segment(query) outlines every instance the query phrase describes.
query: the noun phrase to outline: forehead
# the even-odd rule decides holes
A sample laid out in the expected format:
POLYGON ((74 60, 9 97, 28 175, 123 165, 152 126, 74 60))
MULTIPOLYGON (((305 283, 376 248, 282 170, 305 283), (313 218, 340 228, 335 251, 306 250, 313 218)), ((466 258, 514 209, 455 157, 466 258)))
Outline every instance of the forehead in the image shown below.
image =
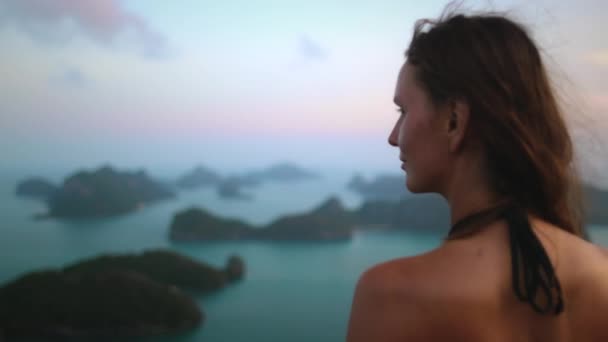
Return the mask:
POLYGON ((394 99, 395 104, 401 104, 405 102, 411 95, 415 90, 416 85, 414 81, 414 74, 415 70, 413 66, 406 62, 402 66, 398 75, 397 82, 395 90, 394 99))

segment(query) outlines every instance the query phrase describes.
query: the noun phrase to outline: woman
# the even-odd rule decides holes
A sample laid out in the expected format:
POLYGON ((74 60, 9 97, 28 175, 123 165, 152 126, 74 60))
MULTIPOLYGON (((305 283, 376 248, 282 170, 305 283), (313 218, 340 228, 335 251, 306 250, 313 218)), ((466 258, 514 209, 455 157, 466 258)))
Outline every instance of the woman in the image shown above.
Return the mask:
POLYGON ((400 114, 388 142, 398 148, 403 170, 407 172, 407 187, 412 193, 437 192, 449 202, 452 226, 443 244, 438 248, 422 255, 388 261, 366 271, 359 280, 353 303, 347 338, 348 342, 369 341, 608 341, 608 255, 600 248, 585 240, 577 191, 578 184, 573 167, 573 145, 537 48, 522 26, 500 15, 469 16, 450 14, 436 21, 419 20, 406 55, 406 61, 399 74, 394 99, 400 114))

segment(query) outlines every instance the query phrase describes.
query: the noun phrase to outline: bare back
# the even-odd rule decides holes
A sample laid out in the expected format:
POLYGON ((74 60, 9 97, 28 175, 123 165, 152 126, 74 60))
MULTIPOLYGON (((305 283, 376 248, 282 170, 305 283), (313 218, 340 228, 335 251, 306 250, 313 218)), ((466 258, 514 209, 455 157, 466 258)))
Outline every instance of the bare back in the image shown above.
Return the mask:
MULTIPOLYGON (((407 340, 494 341, 584 341, 608 341, 608 326, 604 323, 608 313, 608 257, 602 249, 553 226, 537 220, 531 220, 533 227, 551 260, 562 287, 565 309, 560 315, 541 315, 535 312, 528 303, 520 302, 512 290, 511 263, 506 223, 496 222, 471 237, 447 242, 434 251, 419 256, 393 260, 375 267, 368 271, 378 284, 391 284, 380 290, 390 292, 390 302, 397 303, 393 307, 414 308, 419 339, 413 338, 407 340)), ((386 341, 402 340, 397 336, 411 336, 411 334, 400 335, 398 331, 390 332, 392 328, 387 325, 384 329, 391 335, 386 341)))

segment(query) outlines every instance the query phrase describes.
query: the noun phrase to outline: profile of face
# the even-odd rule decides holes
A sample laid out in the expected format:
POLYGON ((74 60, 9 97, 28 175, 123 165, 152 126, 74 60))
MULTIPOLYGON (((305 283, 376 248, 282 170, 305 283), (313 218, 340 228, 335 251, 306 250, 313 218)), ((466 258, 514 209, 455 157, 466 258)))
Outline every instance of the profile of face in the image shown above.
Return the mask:
POLYGON ((406 186, 412 193, 435 192, 441 192, 450 165, 450 143, 449 110, 443 106, 437 106, 432 102, 430 97, 424 89, 415 78, 415 66, 406 62, 400 70, 395 91, 394 101, 398 108, 400 115, 391 132, 388 140, 389 144, 399 148, 399 158, 402 162, 402 168, 407 174, 406 186))

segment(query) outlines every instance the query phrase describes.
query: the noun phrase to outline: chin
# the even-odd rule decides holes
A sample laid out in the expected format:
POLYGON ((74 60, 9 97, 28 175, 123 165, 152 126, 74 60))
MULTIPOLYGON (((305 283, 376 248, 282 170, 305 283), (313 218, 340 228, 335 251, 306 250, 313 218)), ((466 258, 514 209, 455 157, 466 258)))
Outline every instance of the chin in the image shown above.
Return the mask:
POLYGON ((412 177, 407 177, 406 180, 406 188, 407 188, 409 192, 414 193, 420 193, 420 192, 416 186, 415 182, 412 179, 412 177))
POLYGON ((412 177, 407 177, 406 180, 406 187, 410 192, 415 194, 426 193, 434 192, 431 187, 427 186, 425 186, 419 182, 416 182, 414 178, 412 177))

